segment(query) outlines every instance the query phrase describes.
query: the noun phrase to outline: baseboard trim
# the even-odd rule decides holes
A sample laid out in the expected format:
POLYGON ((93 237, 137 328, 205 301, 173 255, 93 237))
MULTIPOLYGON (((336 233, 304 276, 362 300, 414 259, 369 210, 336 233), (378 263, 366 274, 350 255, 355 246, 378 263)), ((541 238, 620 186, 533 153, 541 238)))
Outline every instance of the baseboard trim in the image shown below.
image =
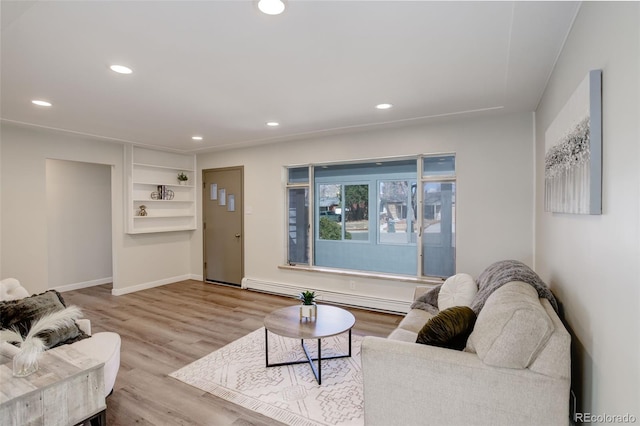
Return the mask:
POLYGON ((288 284, 271 282, 249 278, 243 278, 241 288, 294 297, 304 290, 316 291, 318 301, 324 301, 337 304, 357 307, 386 312, 399 313, 407 313, 410 309, 411 302, 398 300, 386 299, 364 295, 316 289, 288 284))
POLYGON ((86 288, 95 286, 100 285, 112 283, 113 281, 112 277, 108 277, 104 278, 98 279, 88 281, 54 287, 50 289, 52 289, 62 293, 64 292, 86 288))
POLYGON ((151 282, 144 283, 124 288, 112 289, 111 295, 118 296, 135 292, 152 288, 174 283, 177 282, 192 279, 192 274, 184 274, 186 275, 177 276, 163 279, 151 282))
POLYGON ((189 279, 197 281, 204 281, 204 279, 203 275, 191 274, 189 274, 189 279))

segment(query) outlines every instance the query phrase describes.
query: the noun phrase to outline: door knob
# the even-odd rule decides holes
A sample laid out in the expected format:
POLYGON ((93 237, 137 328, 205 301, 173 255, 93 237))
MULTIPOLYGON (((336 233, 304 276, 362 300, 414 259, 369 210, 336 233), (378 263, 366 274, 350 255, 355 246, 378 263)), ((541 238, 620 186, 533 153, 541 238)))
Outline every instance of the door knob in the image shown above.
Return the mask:
POLYGON ((237 238, 240 238, 241 234, 237 233, 239 234, 235 234, 236 239, 237 238))

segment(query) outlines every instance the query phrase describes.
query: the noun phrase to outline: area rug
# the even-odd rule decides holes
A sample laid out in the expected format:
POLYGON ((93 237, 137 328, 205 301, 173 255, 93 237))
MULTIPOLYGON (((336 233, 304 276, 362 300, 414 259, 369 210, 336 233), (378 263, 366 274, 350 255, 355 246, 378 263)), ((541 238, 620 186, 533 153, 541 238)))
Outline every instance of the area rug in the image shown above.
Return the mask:
MULTIPOLYGON (((364 424, 363 411, 363 392, 360 355, 362 337, 352 335, 352 357, 322 361, 322 385, 318 385, 308 363, 265 368, 265 329, 261 328, 198 360, 169 375, 174 378, 221 398, 289 425, 304 426, 334 425, 341 426, 359 426, 364 424)), ((299 340, 287 338, 269 333, 269 363, 278 363, 306 359, 299 340)), ((322 356, 328 356, 348 353, 348 333, 322 339, 322 356)), ((305 340, 311 354, 317 354, 316 340, 305 340)))

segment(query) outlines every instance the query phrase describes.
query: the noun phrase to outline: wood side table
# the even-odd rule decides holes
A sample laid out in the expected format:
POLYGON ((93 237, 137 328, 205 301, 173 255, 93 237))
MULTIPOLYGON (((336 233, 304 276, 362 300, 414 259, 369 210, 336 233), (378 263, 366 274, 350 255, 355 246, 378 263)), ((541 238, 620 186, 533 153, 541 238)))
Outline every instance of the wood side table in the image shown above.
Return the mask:
POLYGON ((75 425, 93 418, 99 425, 106 425, 106 408, 104 390, 104 363, 87 357, 67 344, 44 352, 38 360, 39 370, 24 378, 13 377, 12 368, 12 357, 0 354, 0 424, 8 426, 37 425, 50 426, 48 425, 63 426, 75 425))
POLYGON ((300 304, 279 309, 269 314, 264 320, 265 330, 265 351, 266 367, 270 367, 305 363, 309 363, 312 371, 319 385, 321 385, 321 364, 323 360, 350 357, 352 348, 351 330, 355 323, 355 317, 347 310, 333 306, 323 305, 317 305, 317 316, 315 320, 300 319, 300 304), (282 336, 301 340, 301 345, 307 359, 298 361, 269 364, 268 339, 269 332, 282 336), (326 357, 322 358, 321 339, 344 333, 348 332, 348 354, 326 357), (303 339, 317 339, 318 353, 316 358, 311 357, 303 339), (317 360, 317 368, 313 362, 317 360))

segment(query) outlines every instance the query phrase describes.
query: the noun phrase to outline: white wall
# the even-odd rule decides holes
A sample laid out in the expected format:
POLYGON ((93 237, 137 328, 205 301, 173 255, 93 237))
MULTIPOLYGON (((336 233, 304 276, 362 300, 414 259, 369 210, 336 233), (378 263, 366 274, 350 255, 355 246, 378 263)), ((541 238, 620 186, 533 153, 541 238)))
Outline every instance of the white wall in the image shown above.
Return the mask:
MULTIPOLYGON (((328 136, 258 147, 198 155, 198 169, 243 165, 245 172, 245 206, 251 213, 245 213, 245 276, 252 279, 397 300, 410 301, 415 284, 277 269, 285 260, 285 200, 283 166, 287 165, 428 153, 453 152, 457 153, 457 271, 477 275, 492 262, 504 259, 517 259, 533 265, 533 117, 531 112, 500 117, 487 116, 442 120, 420 125, 390 129, 381 129, 336 136, 328 136), (356 281, 356 289, 349 289, 348 280, 356 281)), ((202 273, 202 234, 199 228, 192 243, 192 273, 202 273)))
MULTIPOLYGON (((0 169, 0 242, 2 241, 3 237, 1 223, 2 225, 2 174, 0 169)), ((2 264, 2 244, 0 243, 0 278, 4 277, 3 273, 2 264)), ((0 134, 0 167, 2 164, 2 142, 1 131, 0 134)), ((0 121, 0 129, 2 125, 0 121)))
POLYGON ((63 289, 78 288, 112 282, 111 199, 111 166, 98 164, 46 159, 46 204, 48 235, 49 288, 63 289))
POLYGON ((619 414, 632 413, 640 420, 640 268, 640 211, 639 207, 640 173, 639 132, 640 114, 640 3, 584 2, 536 113, 536 270, 551 287, 564 305, 566 319, 574 334, 574 383, 581 405, 581 410, 597 414, 619 414), (544 132, 590 69, 603 69, 603 214, 595 216, 544 213, 544 132))
POLYGON ((2 193, 1 235, 2 277, 17 277, 31 293, 46 291, 49 286, 48 260, 49 256, 46 192, 46 159, 65 160, 108 165, 113 167, 111 175, 111 200, 114 294, 120 294, 156 285, 188 278, 190 265, 190 243, 192 231, 143 235, 124 235, 123 145, 117 143, 94 140, 78 135, 3 123, 0 129, 2 141, 1 171, 2 193))

